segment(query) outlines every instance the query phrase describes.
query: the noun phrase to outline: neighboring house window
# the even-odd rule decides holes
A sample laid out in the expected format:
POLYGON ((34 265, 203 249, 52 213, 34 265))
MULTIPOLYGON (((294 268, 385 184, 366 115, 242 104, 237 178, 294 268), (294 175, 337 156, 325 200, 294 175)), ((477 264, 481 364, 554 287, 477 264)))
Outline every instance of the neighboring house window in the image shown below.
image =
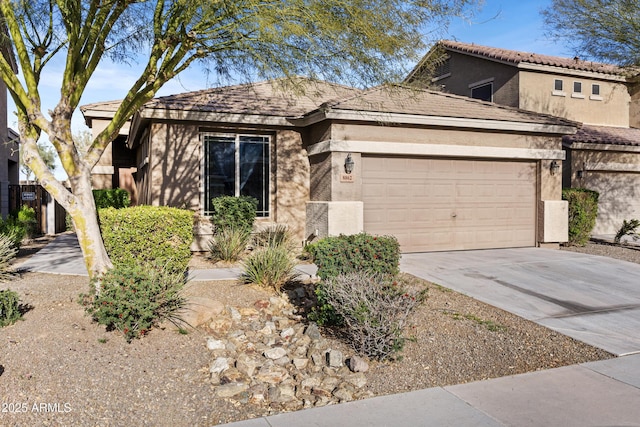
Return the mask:
POLYGON ((582 93, 582 83, 580 82, 574 82, 573 88, 573 92, 576 93, 582 93))
POLYGON ((563 80, 559 79, 555 79, 554 84, 554 91, 561 92, 563 91, 563 80))
POLYGON ((602 100, 602 98, 600 94, 600 84, 592 84, 592 89, 590 99, 593 100, 602 100))
POLYGON ((584 96, 582 93, 582 83, 577 81, 573 83, 573 89, 572 98, 584 98, 584 96))
POLYGON ((471 98, 477 99, 485 101, 492 102, 493 100, 493 83, 492 82, 479 85, 471 88, 471 98))
POLYGON ((215 197, 223 195, 234 196, 250 196, 258 199, 257 217, 269 217, 269 155, 270 137, 261 135, 237 135, 206 133, 202 133, 202 139, 204 154, 204 215, 211 215, 213 209, 211 200, 215 197))

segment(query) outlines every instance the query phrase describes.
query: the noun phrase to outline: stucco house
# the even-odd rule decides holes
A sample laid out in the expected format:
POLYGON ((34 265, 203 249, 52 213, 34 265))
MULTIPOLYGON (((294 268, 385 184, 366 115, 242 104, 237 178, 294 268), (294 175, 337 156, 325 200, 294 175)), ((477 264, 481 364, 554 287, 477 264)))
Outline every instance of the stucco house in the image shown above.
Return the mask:
MULTIPOLYGON (((9 185, 19 185, 19 148, 17 142, 20 136, 14 131, 8 127, 7 87, 4 81, 0 81, 0 214, 4 219, 9 213, 9 185)), ((12 49, 4 43, 0 43, 0 53, 8 59, 13 69, 17 74, 18 69, 12 49)), ((6 32, 6 30, 0 23, 0 32, 6 32)))
MULTIPOLYGON (((576 133, 576 124, 569 120, 423 89, 384 87, 361 90, 330 83, 301 79, 305 92, 278 89, 279 81, 224 87, 156 98, 145 105, 132 119, 122 137, 131 153, 135 153, 135 181, 138 203, 187 207, 206 217, 211 210, 210 199, 220 194, 255 196, 259 201, 259 222, 287 223, 301 242, 328 235, 365 232, 398 236, 403 252, 534 246, 556 246, 567 239, 567 205, 561 199, 561 176, 556 165, 564 159, 561 136, 576 133)), ((117 103, 100 103, 81 107, 87 123, 99 131, 117 103)), ((199 231, 204 237, 209 232, 204 225, 199 231)))
POLYGON ((406 81, 414 85, 435 87, 439 90, 504 105, 566 118, 582 124, 576 134, 565 136, 562 143, 567 156, 563 166, 563 186, 589 188, 600 192, 599 213, 593 234, 615 234, 624 219, 640 218, 640 129, 640 93, 637 79, 631 70, 612 65, 583 60, 579 58, 565 58, 503 49, 453 41, 440 41, 411 72, 406 81))

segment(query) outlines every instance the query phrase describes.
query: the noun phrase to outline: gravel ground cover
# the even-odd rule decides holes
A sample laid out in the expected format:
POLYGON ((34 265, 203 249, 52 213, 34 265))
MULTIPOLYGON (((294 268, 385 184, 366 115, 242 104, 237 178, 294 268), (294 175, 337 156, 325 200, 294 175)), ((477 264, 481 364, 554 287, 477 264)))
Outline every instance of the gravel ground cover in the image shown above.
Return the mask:
MULTIPOLYGON (((168 426, 203 426, 235 421, 274 413, 269 409, 215 397, 209 376, 210 352, 206 346, 207 331, 203 329, 190 330, 188 334, 180 334, 172 328, 156 329, 143 339, 127 344, 123 338, 90 321, 76 301, 78 293, 86 291, 88 285, 85 277, 29 273, 1 285, 0 289, 9 288, 18 292, 27 309, 24 320, 0 330, 0 425, 15 426, 50 425, 85 425, 108 426, 133 425, 168 426)), ((609 354, 503 311, 447 289, 425 283, 429 289, 427 301, 415 314, 412 325, 405 333, 410 338, 397 361, 384 363, 370 362, 366 386, 373 396, 466 382, 608 358, 609 354)), ((264 290, 225 281, 221 282, 193 282, 186 287, 189 295, 205 296, 235 307, 249 307, 257 300, 267 298, 272 295, 264 290)), ((589 244, 583 248, 563 248, 572 250, 640 262, 640 251, 622 247, 589 244)), ((354 354, 346 345, 325 334, 333 347, 349 354, 354 354)))

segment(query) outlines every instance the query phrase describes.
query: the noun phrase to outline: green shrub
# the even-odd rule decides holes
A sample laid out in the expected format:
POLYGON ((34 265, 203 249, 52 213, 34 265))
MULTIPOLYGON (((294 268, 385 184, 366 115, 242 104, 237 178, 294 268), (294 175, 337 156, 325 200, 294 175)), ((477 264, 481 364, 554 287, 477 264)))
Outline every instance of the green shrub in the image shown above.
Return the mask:
POLYGON ((576 188, 562 190, 562 199, 568 201, 569 209, 569 244, 580 246, 584 246, 588 241, 595 224, 598 211, 598 203, 599 193, 592 190, 576 188))
POLYGON ((100 209, 112 207, 116 209, 122 209, 130 206, 130 197, 128 191, 118 188, 116 189, 94 189, 93 194, 97 209, 100 209))
POLYGON ((256 284, 265 287, 274 289, 279 293, 283 285, 297 277, 294 258, 289 250, 281 246, 276 247, 266 247, 255 250, 243 263, 244 270, 242 276, 242 280, 247 284, 256 284))
POLYGON ((37 225, 36 213, 34 209, 28 206, 24 205, 20 208, 17 214, 17 221, 24 226, 25 232, 26 237, 32 238, 36 235, 37 225))
POLYGON ((0 234, 0 281, 4 281, 12 277, 12 274, 8 272, 11 260, 15 257, 17 253, 17 249, 15 248, 13 240, 10 237, 0 234))
POLYGON ((386 359, 402 348, 405 341, 403 329, 415 308, 423 302, 426 297, 426 288, 411 287, 386 275, 377 275, 364 272, 352 272, 329 278, 320 284, 326 297, 327 303, 331 305, 344 324, 344 332, 350 345, 360 354, 380 360, 386 359))
POLYGON ((253 228, 253 224, 255 219, 258 203, 257 199, 247 196, 236 197, 230 196, 221 196, 212 199, 213 211, 211 221, 216 229, 231 228, 244 230, 251 232, 253 228))
POLYGON ((627 236, 632 236, 634 240, 638 240, 638 235, 636 234, 636 230, 640 225, 640 220, 636 219, 632 219, 628 221, 623 219, 623 223, 621 227, 617 232, 616 236, 614 238, 614 243, 620 243, 622 237, 627 236))
POLYGON ((19 297, 16 292, 9 290, 0 290, 0 327, 8 326, 14 323, 22 317, 20 309, 19 297))
POLYGON ((99 295, 95 295, 95 282, 90 288, 90 294, 81 295, 81 302, 95 321, 106 326, 108 330, 118 330, 128 342, 135 338, 140 338, 165 319, 178 324, 181 320, 176 313, 185 306, 186 300, 182 295, 182 290, 185 283, 184 275, 180 273, 174 273, 161 268, 150 268, 150 266, 122 265, 117 265, 100 278, 101 291, 99 295))
POLYGON ((209 254, 210 258, 214 261, 228 261, 232 262, 237 261, 246 249, 251 236, 250 232, 249 232, 244 229, 226 228, 216 229, 213 237, 208 244, 209 254))
POLYGON ((120 209, 109 208, 99 210, 100 226, 106 249, 114 265, 130 265, 147 264, 164 265, 167 270, 174 272, 185 272, 191 256, 190 246, 193 240, 193 215, 191 211, 168 207, 146 206, 138 206, 120 209))
POLYGON ((342 235, 335 237, 326 237, 315 243, 308 248, 318 269, 318 276, 323 279, 354 271, 394 276, 399 272, 400 247, 396 238, 392 236, 373 236, 366 233, 361 233, 354 235, 342 235))

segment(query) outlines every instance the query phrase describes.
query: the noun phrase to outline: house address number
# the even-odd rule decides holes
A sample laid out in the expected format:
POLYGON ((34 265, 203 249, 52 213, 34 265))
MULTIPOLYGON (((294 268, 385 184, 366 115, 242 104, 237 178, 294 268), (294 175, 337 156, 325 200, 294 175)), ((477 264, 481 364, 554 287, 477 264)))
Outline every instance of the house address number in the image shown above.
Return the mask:
POLYGON ((353 174, 347 174, 343 173, 340 177, 340 182, 353 182, 355 181, 354 176, 353 174))

